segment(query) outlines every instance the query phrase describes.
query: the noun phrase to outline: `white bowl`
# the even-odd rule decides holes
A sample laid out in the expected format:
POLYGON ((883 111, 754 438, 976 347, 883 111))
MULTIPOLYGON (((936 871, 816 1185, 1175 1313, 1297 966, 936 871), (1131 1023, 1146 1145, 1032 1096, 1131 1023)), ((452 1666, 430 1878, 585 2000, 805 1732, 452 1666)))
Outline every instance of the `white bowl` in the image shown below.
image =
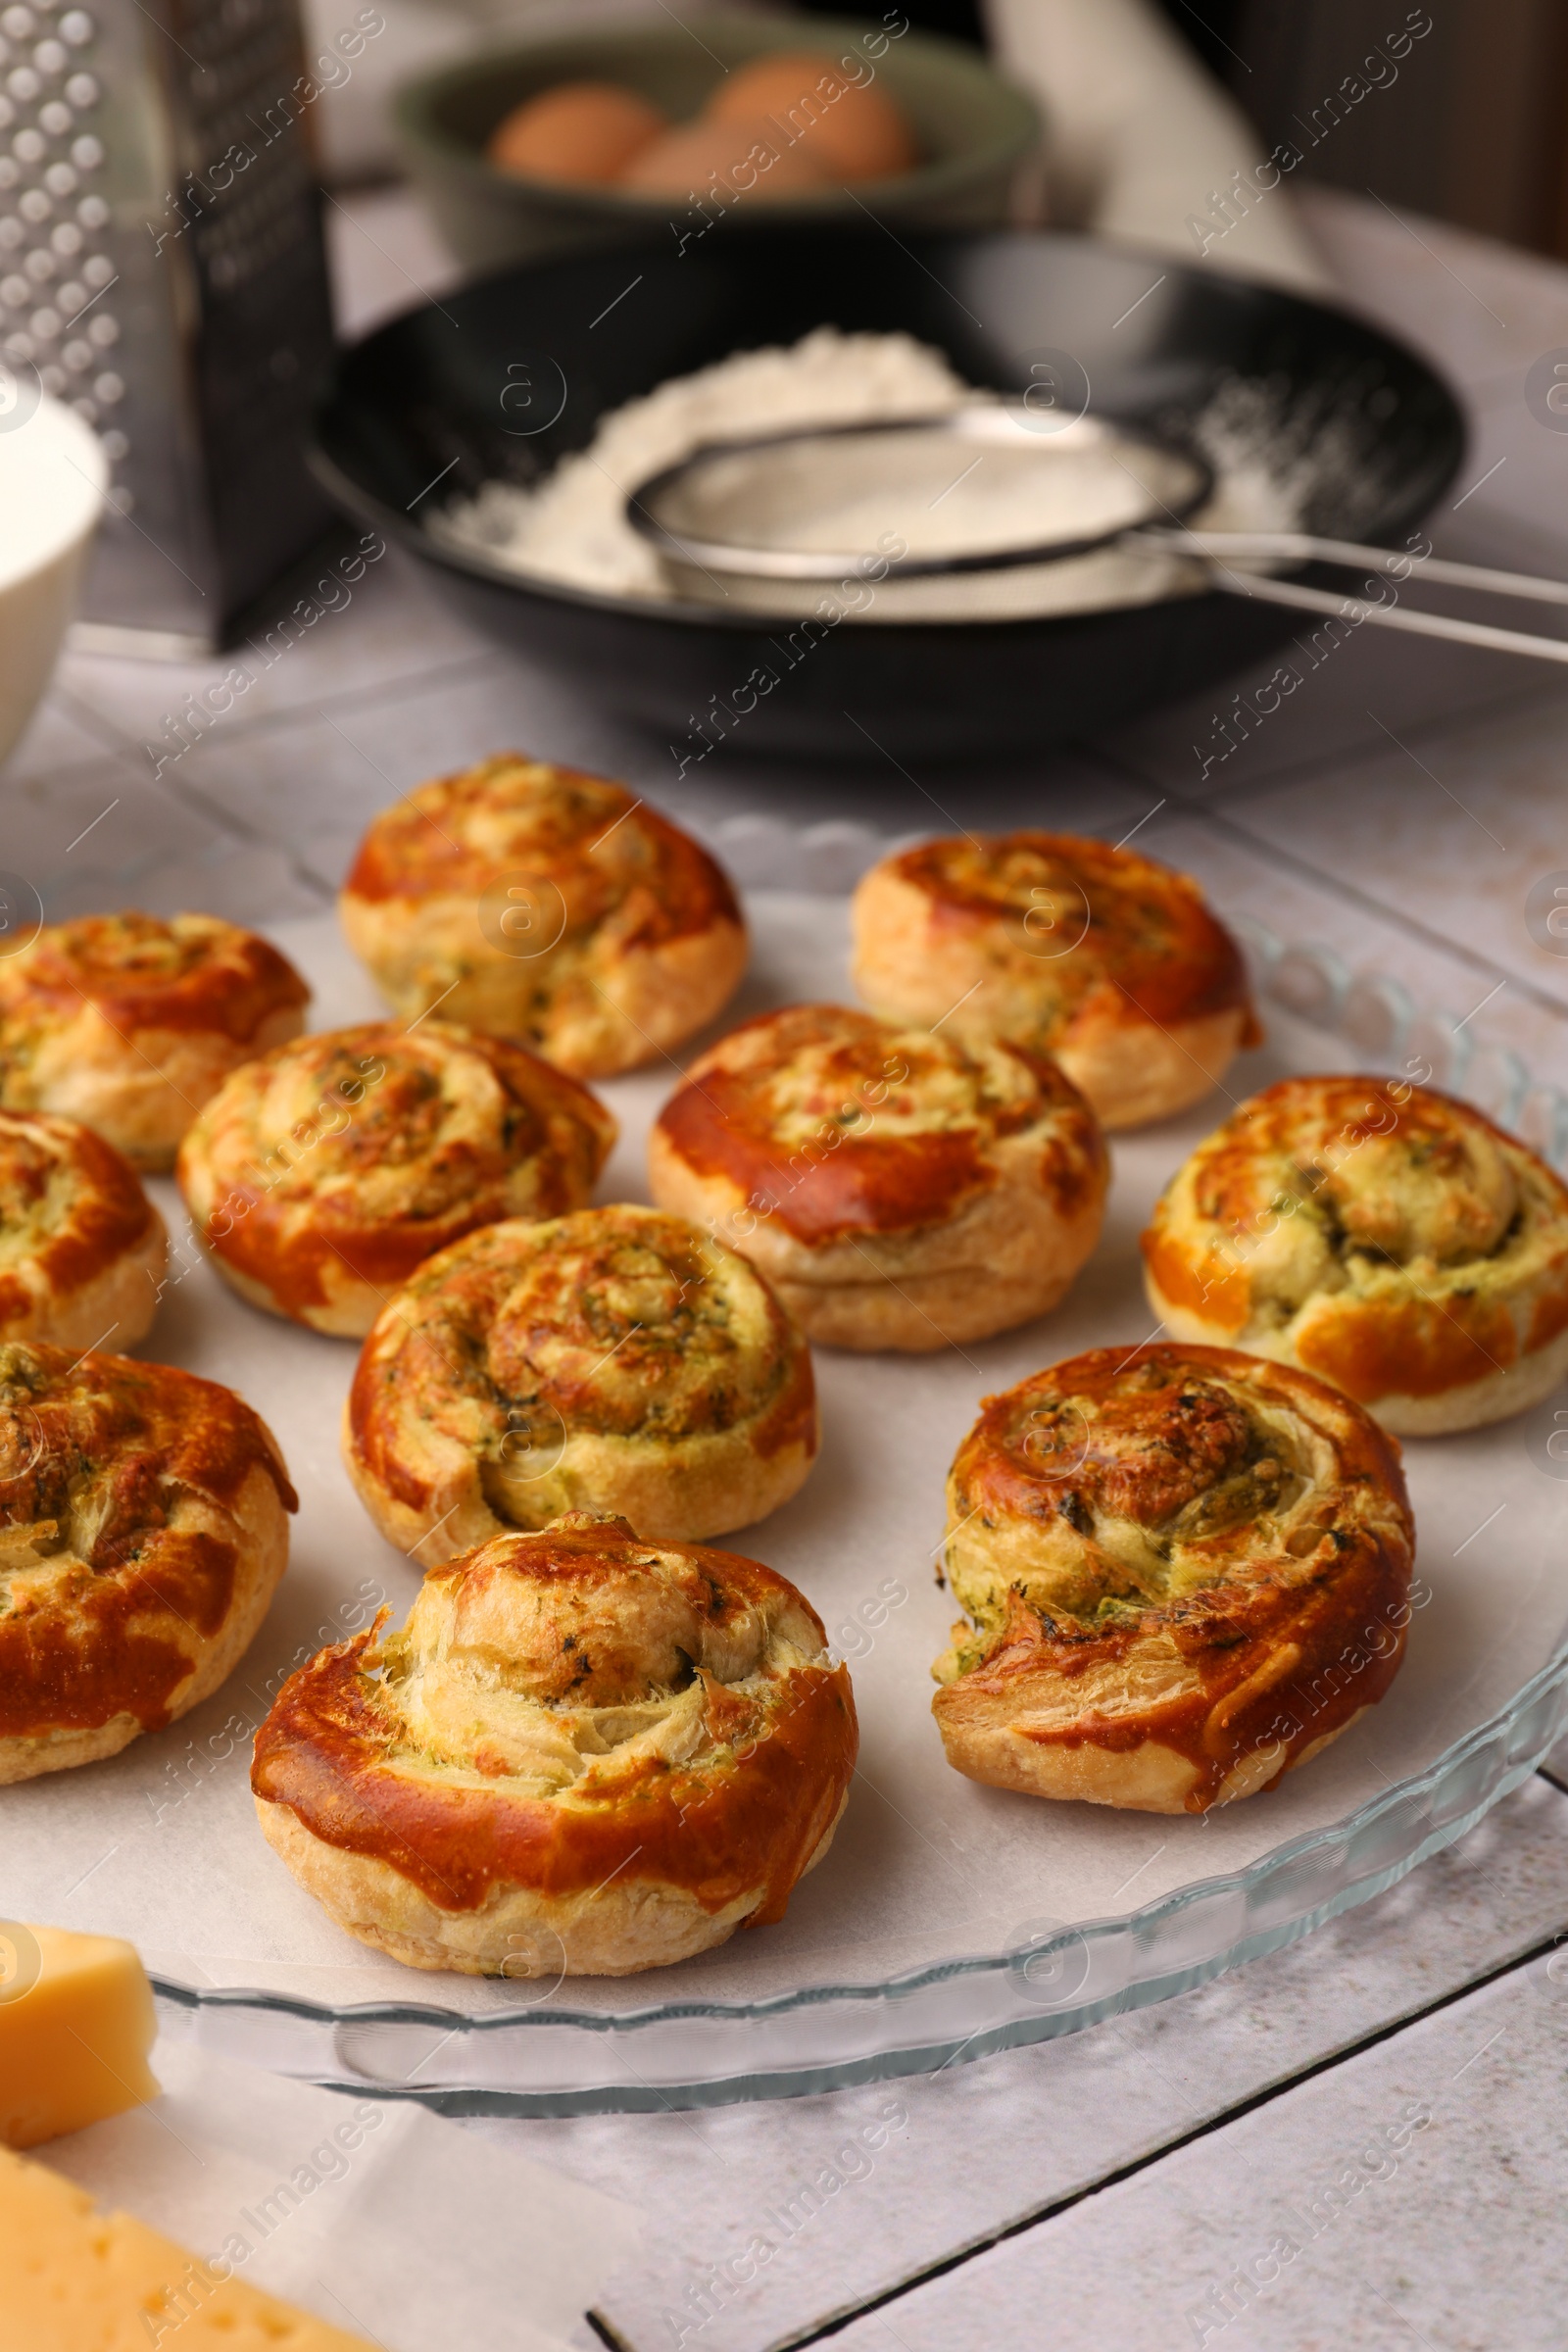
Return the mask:
POLYGON ((31 370, 18 373, 0 367, 0 761, 12 752, 45 692, 74 611, 92 535, 102 512, 109 479, 108 462, 98 437, 74 413, 39 389, 31 370))

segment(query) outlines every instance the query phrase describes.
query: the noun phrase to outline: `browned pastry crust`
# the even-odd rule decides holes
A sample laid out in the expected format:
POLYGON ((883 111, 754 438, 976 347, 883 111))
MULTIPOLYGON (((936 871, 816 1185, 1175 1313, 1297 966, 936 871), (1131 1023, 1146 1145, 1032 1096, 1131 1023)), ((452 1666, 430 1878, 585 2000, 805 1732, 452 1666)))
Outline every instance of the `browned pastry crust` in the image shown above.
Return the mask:
POLYGON ((167 1258, 166 1227, 127 1161, 96 1133, 72 1118, 0 1111, 0 1340, 42 1341, 78 1351, 114 1337, 123 1348, 141 1338, 152 1325, 167 1258))
POLYGON ((721 1943, 738 1928, 780 1920, 792 1888, 825 1852, 847 1796, 858 1737, 848 1668, 829 1664, 820 1620, 795 1588, 763 1565, 721 1550, 643 1543, 623 1520, 573 1513, 535 1534, 503 1536, 428 1574, 403 1634, 383 1638, 382 1626, 320 1653, 286 1683, 257 1737, 252 1781, 263 1830, 297 1879, 351 1935, 416 1967, 518 1977, 620 1975, 683 1959, 721 1943))
POLYGON ((263 938, 215 916, 182 912, 167 919, 133 912, 87 916, 44 928, 29 945, 0 961, 0 1106, 53 1111, 84 1120, 144 1172, 166 1172, 195 1112, 235 1066, 300 1031, 310 991, 294 966, 263 938))
POLYGON ((288 1558, 287 1513, 298 1507, 273 1439, 256 1413, 228 1389, 172 1368, 91 1351, 77 1360, 64 1348, 0 1344, 0 1786, 115 1754, 144 1731, 158 1730, 188 1711, 225 1680, 259 1628, 288 1558))
POLYGON ((986 1038, 967 1045, 834 1004, 804 1004, 746 1022, 698 1060, 650 1135, 649 1183, 659 1204, 705 1223, 764 1270, 790 1313, 812 1340, 858 1349, 929 1350, 981 1338, 1042 1314, 1058 1301, 1098 1239, 1108 1178, 1107 1154, 1091 1111, 1054 1063, 1027 1048, 986 1038))
POLYGON ((1415 1537, 1396 1443, 1348 1398, 1312 1376, 1229 1349, 1161 1345, 1092 1350, 1049 1368, 985 1403, 950 1473, 948 1569, 955 1595, 970 1616, 934 1671, 943 1686, 932 1704, 951 1763, 973 1779, 1036 1794, 1160 1812, 1199 1812, 1251 1793, 1317 1753, 1387 1690, 1403 1655, 1415 1537))
POLYGON ((1238 1049, 1261 1042, 1240 952, 1192 879, 1137 854, 1086 837, 1021 830, 1012 834, 939 839, 881 861, 862 879, 854 898, 855 984, 874 1010, 896 1021, 933 1023, 961 1038, 996 1033, 1054 1055, 1107 1129, 1127 1128, 1163 1117, 1201 1099, 1223 1075, 1238 1049))
POLYGON ((235 1071, 195 1123, 180 1150, 177 1177, 194 1225, 224 1277, 252 1303, 332 1335, 364 1337, 389 1298, 424 1259, 479 1226, 521 1215, 538 1219, 585 1203, 617 1133, 614 1118, 586 1088, 522 1049, 435 1020, 408 1033, 389 1022, 307 1035, 235 1071))
POLYGON ((566 1509, 620 1512, 657 1540, 699 1541, 759 1519, 797 1492, 816 1455, 819 1429, 809 1348, 750 1263, 683 1220, 620 1203, 536 1224, 516 1221, 487 1227, 427 1262, 382 1313, 364 1348, 346 1409, 343 1445, 348 1471, 373 1521, 397 1546, 429 1566, 514 1528, 538 1529, 566 1509))
POLYGON ((683 1042, 722 1007, 744 972, 749 943, 729 880, 700 845, 616 782, 510 753, 420 787, 373 820, 339 899, 343 930, 397 1012, 409 1021, 440 1003, 445 1017, 530 1047, 577 1076, 607 1076, 635 1066, 683 1042))
POLYGON ((1393 1430, 1425 1437, 1489 1423, 1525 1409, 1548 1395, 1568 1371, 1568 1189, 1535 1153, 1467 1104, 1401 1080, 1340 1075, 1286 1079, 1252 1099, 1196 1151, 1168 1184, 1143 1240, 1150 1300, 1175 1338, 1227 1344, 1306 1369, 1339 1386, 1393 1430))

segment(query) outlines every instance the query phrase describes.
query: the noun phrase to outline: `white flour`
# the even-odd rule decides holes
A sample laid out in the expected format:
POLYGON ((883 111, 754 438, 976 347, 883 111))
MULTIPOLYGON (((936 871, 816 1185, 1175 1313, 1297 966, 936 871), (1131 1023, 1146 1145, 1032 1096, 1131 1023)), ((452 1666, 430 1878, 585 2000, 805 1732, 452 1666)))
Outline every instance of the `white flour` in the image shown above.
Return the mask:
MULTIPOLYGON (((666 601, 679 593, 667 584, 655 550, 626 523, 623 507, 628 492, 706 442, 788 431, 794 427, 941 414, 999 397, 963 384, 941 354, 905 334, 846 333, 824 325, 792 346, 740 353, 689 376, 674 378, 604 417, 589 450, 564 458, 544 482, 531 488, 496 480, 431 518, 429 529, 453 547, 482 553, 519 574, 612 596, 666 601)), ((1203 586, 1203 573, 1182 560, 1153 560, 1111 549, 1073 561, 965 576, 885 581, 855 615, 862 620, 993 618, 1141 603, 1203 586)), ((1254 529, 1292 527, 1298 504, 1256 460, 1227 449, 1215 495, 1194 527, 1254 529)), ((739 600, 779 612, 809 611, 815 598, 778 588, 738 589, 739 600)))

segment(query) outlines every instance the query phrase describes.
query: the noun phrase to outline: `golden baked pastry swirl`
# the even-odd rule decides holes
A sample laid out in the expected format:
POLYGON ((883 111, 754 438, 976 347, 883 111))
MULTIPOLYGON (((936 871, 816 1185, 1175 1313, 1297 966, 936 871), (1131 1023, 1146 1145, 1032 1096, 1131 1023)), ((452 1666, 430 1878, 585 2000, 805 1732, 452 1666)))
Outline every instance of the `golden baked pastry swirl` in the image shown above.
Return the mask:
POLYGON ((385 1302, 423 1259, 480 1225, 514 1216, 550 1216, 585 1202, 615 1138, 615 1120, 586 1088, 520 1048, 438 1021, 424 1021, 409 1034, 393 1023, 370 1024, 302 1037, 234 1072, 202 1113, 181 1146, 177 1176, 195 1227, 225 1278, 251 1302, 327 1333, 363 1337, 385 1302))
POLYGON ((73 1118, 0 1111, 0 1340, 40 1341, 78 1350, 115 1338, 123 1348, 143 1337, 153 1322, 168 1253, 165 1224, 128 1162, 101 1137, 73 1118))
POLYGON ((1143 1240, 1150 1300, 1175 1337, 1223 1343, 1304 1368, 1338 1385, 1391 1429, 1421 1437, 1477 1426, 1521 1411, 1548 1395, 1568 1371, 1568 1189, 1535 1153, 1467 1104, 1401 1080, 1340 1075, 1286 1079, 1250 1100, 1196 1151, 1168 1184, 1143 1240))
POLYGON ((1396 1445, 1353 1402, 1312 1376, 1229 1349, 1157 1345, 1092 1350, 1053 1366, 990 1400, 957 1451, 949 1481, 948 1576, 968 1618, 934 1670, 943 1686, 932 1704, 951 1764, 973 1779, 1037 1794, 1160 1812, 1196 1812, 1248 1795, 1317 1753, 1386 1692, 1403 1655, 1415 1537, 1396 1445))
POLYGON ((286 1683, 257 1737, 252 1781, 263 1830, 297 1879, 350 1934, 416 1967, 526 1978, 624 1974, 680 1960, 723 1942, 737 1928, 778 1921, 796 1883, 826 1852, 855 1769, 857 1725, 848 1668, 828 1663, 821 1622, 794 1586, 758 1562, 715 1549, 643 1543, 622 1520, 568 1513, 541 1533, 504 1536, 429 1573, 401 1635, 372 1631, 320 1653, 286 1683))
POLYGON ((397 1012, 410 1021, 440 1002, 445 1017, 530 1047, 578 1076, 607 1076, 636 1066, 682 1042, 720 1009, 742 977, 749 950, 744 922, 726 875, 697 842, 615 782, 513 753, 420 786, 373 820, 339 898, 343 930, 397 1012))
POLYGON ((274 1442, 256 1413, 228 1389, 167 1366, 54 1347, 0 1344, 0 1785, 113 1755, 142 1732, 160 1729, 194 1706, 223 1681, 253 1640, 287 1562, 287 1513, 298 1507, 274 1442))
POLYGON ((829 1004, 797 1005, 742 1024, 701 1057, 662 1113, 649 1140, 650 1186, 660 1205, 706 1222, 762 1269, 810 1339, 851 1348, 923 1351, 977 1339, 1040 1315, 1058 1301, 1098 1239, 1108 1178, 1107 1154, 1091 1111, 1054 1063, 1028 1049, 989 1038, 965 1045, 944 1035, 898 1027, 852 1008, 829 1004))
POLYGON ((285 956, 259 936, 215 916, 182 912, 166 919, 131 911, 82 917, 43 928, 34 940, 0 961, 0 1104, 13 1109, 43 1109, 78 1118, 99 1131, 143 1171, 166 1172, 195 1112, 232 1068, 300 1031, 310 989, 285 956))
POLYGON ((1134 852, 1086 837, 1022 830, 1011 834, 939 839, 884 860, 864 875, 854 897, 855 985, 873 1009, 893 1020, 933 1024, 964 1039, 995 1032, 1055 1056, 1106 1128, 1130 1128, 1167 1115, 1206 1096, 1240 1048, 1260 1042, 1241 953, 1192 879, 1134 852))
POLYGON ((364 1348, 346 1408, 343 1454, 369 1515, 394 1544, 428 1566, 512 1528, 536 1529, 570 1508, 619 1512, 654 1539, 700 1540, 762 1517, 801 1486, 818 1449, 817 1411, 809 1349, 755 1268, 693 1226, 652 1210, 620 1203, 545 1222, 493 1224, 426 1262, 378 1319, 364 1348))

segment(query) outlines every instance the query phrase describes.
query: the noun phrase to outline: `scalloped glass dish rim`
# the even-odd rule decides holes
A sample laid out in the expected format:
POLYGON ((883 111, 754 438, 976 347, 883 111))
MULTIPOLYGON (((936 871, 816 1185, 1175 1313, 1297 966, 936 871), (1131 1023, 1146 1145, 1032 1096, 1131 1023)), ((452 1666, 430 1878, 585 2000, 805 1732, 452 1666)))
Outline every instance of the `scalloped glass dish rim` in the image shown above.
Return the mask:
MULTIPOLYGON (((1566 1638, 1548 1662, 1522 1688, 1511 1704, 1464 1736, 1420 1774, 1395 1784, 1356 1812, 1279 1846, 1242 1872, 1196 1881, 1145 1909, 1065 1929, 1059 1937, 1004 1952, 942 1960, 877 1984, 821 1984, 746 2002, 676 2001, 614 2015, 559 2009, 468 2018, 430 2002, 372 2002, 336 2007, 287 1995, 234 1988, 195 1989, 151 1973, 156 1992, 183 2007, 258 2009, 327 2025, 373 2023, 438 2024, 463 2036, 486 2036, 522 2030, 578 2030, 609 2037, 692 2018, 733 2023, 774 2017, 834 2002, 896 2002, 941 1983, 1018 1969, 1059 1947, 1104 1942, 1119 1935, 1145 1939, 1165 1921, 1200 1905, 1248 1893, 1308 1855, 1326 1856, 1416 1796, 1436 1790, 1443 1780, 1492 1744, 1499 1744, 1546 1697, 1559 1700, 1543 1735, 1525 1757, 1501 1757, 1497 1775, 1464 1811, 1445 1820, 1401 1856, 1343 1887, 1338 1897, 1230 1945, 1197 1968, 1204 1976, 1271 1948, 1378 1891, 1465 1832, 1536 1769, 1568 1721, 1568 1642, 1566 1638)), ((1063 2007, 1022 2022, 1061 2032, 1089 2019, 1063 2007)), ((1129 1981, 1128 1995, 1152 1978, 1129 1981)))
MULTIPOLYGON (((1353 1813, 1282 1843, 1242 1871, 1197 1880, 1138 1911, 1084 1923, 1010 1950, 946 1957, 878 1983, 815 1983, 747 2002, 677 1999, 612 2014, 552 2007, 467 2017, 434 2002, 384 2000, 339 2006, 246 1987, 193 1987, 152 1971, 155 1991, 177 2009, 200 2014, 204 2037, 245 2044, 244 2019, 293 2019, 305 2032, 282 2071, 459 2110, 560 2114, 798 2094, 943 2065, 954 2059, 1071 2032, 1125 2009, 1147 2005, 1280 1947, 1381 1891, 1466 1832, 1537 1767, 1568 1723, 1568 1629, 1560 1644, 1509 1702, 1418 1773, 1394 1784, 1353 1813), (340 2050, 341 2029, 438 2028, 448 2057, 441 2076, 418 2085, 368 2070, 340 2050), (736 2028, 817 2018, 836 2006, 864 2020, 859 2034, 801 2034, 795 2049, 769 2048, 750 2067, 728 2045, 698 2062, 685 2030, 695 2024, 736 2028), (1270 1884, 1315 1858, 1320 1880, 1286 1916, 1238 1934, 1235 1905, 1253 1906, 1270 1884), (1356 1840, 1424 1797, 1429 1799, 1397 1853, 1381 1844, 1358 1877, 1327 1886, 1356 1840), (514 2043, 519 2065, 514 2081, 465 2079, 461 2053, 482 2047, 489 2059, 513 2036, 543 2034, 552 2040, 514 2043), (1086 1973, 1072 1994, 1040 1999, 1031 1970, 1056 1952, 1082 1952, 1086 1973), (1492 1752, 1490 1770, 1466 1778, 1464 1804, 1433 1822, 1444 1785, 1492 1752), (635 2082, 604 2079, 604 2057, 636 2044, 635 2082), (1169 1931, 1175 1921, 1197 1922, 1214 1911, 1214 1930, 1174 1950, 1169 1931), (1014 1997, 1020 2013, 975 2020, 986 1989, 1014 1997), (559 2053, 550 2083, 527 2080, 547 2047, 559 2053), (1126 1951, 1128 1963, 1097 1985, 1095 1962, 1126 1951), (1512 1734, 1529 1725, 1532 1737, 1523 1755, 1512 1734), (578 2067, 558 2065, 574 2049, 578 2067)), ((1351 974, 1332 948, 1278 940, 1260 923, 1239 921, 1260 988, 1330 1033, 1352 1026, 1355 990, 1372 991, 1387 1028, 1365 1056, 1368 1067, 1398 1057, 1418 1015, 1399 985, 1381 973, 1351 974)), ((1508 1052, 1480 1087, 1471 1035, 1440 1011, 1424 1016, 1425 1038, 1453 1039, 1454 1057, 1434 1079, 1456 1094, 1486 1094, 1482 1106, 1510 1126, 1523 1108, 1532 1074, 1508 1052)), ((1568 1099, 1546 1083, 1544 1155, 1561 1169, 1568 1163, 1568 1099)))

